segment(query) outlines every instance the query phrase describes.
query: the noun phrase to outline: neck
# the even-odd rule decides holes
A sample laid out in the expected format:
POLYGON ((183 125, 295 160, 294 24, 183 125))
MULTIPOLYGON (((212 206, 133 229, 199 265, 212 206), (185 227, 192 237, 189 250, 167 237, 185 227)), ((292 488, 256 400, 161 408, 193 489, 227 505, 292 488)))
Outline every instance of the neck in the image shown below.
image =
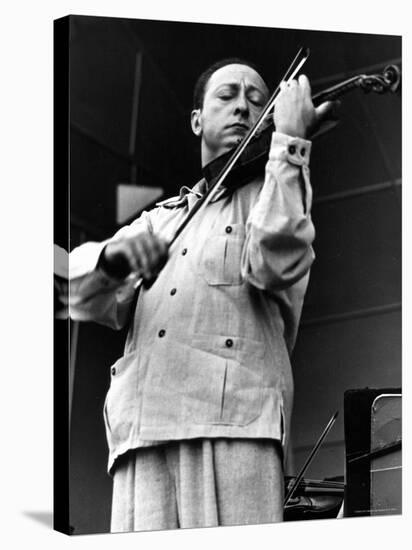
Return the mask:
POLYGON ((233 148, 233 146, 229 146, 223 147, 218 151, 212 150, 205 144, 202 139, 201 146, 201 164, 203 168, 214 160, 223 155, 233 148))
POLYGON ((205 145, 203 141, 202 140, 201 147, 201 164, 203 169, 207 164, 208 164, 214 160, 218 155, 212 153, 205 145))

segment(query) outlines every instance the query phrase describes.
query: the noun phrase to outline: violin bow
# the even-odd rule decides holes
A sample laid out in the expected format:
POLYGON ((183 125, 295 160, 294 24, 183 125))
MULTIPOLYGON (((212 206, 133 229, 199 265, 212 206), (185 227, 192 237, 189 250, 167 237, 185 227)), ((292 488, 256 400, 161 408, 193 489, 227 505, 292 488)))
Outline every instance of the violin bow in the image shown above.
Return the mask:
MULTIPOLYGON (((239 158, 249 143, 256 134, 258 129, 266 119, 268 114, 272 111, 280 91, 281 81, 290 82, 297 74, 308 58, 310 53, 309 48, 301 47, 278 85, 266 104, 255 123, 248 132, 236 148, 224 166, 217 178, 202 197, 196 202, 186 216, 178 226, 168 245, 170 249, 173 244, 191 220, 200 209, 205 207, 216 195, 220 189, 224 180, 239 158)), ((136 273, 134 287, 136 290, 142 283, 145 288, 150 288, 155 279, 149 280, 145 280, 136 273)), ((122 257, 116 263, 115 269, 122 273, 127 267, 127 263, 122 257)))
POLYGON ((338 415, 338 410, 332 416, 318 440, 307 459, 300 472, 293 483, 291 487, 288 491, 284 501, 284 507, 286 505, 293 495, 298 486, 306 471, 313 459, 320 446, 332 427, 335 422, 338 415))

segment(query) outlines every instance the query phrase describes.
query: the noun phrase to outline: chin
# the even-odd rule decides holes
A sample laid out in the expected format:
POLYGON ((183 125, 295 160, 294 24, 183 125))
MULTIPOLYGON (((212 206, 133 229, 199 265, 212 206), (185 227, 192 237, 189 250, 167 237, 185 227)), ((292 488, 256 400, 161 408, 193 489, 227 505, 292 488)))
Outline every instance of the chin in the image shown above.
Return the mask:
POLYGON ((222 149, 223 152, 226 152, 232 149, 240 144, 244 136, 237 135, 232 137, 231 138, 231 139, 226 142, 222 149))

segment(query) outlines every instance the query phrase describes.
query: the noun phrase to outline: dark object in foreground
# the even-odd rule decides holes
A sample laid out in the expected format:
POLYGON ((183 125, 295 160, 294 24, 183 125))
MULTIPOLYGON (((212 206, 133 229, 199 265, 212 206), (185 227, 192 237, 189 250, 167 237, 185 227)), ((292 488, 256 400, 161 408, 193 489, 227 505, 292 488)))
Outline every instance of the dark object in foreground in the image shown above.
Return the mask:
MULTIPOLYGON (((289 499, 288 503, 284 509, 284 521, 291 521, 336 518, 342 505, 344 494, 344 487, 343 476, 331 479, 319 480, 302 480, 299 485, 293 497, 289 499)), ((285 476, 285 493, 294 482, 294 478, 285 476)))

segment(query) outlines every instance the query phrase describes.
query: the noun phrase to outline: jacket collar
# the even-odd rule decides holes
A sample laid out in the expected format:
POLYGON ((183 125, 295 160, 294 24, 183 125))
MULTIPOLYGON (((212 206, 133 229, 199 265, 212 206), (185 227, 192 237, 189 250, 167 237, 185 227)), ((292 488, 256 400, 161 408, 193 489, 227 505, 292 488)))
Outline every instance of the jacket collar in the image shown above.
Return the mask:
MULTIPOLYGON (((156 206, 162 206, 168 208, 176 208, 183 207, 187 205, 191 206, 192 202, 197 202, 198 199, 202 198, 207 190, 207 185, 206 181, 203 177, 200 181, 195 184, 193 188, 190 188, 186 186, 181 187, 179 195, 156 203, 156 206)), ((217 194, 210 202, 215 202, 217 201, 228 193, 228 188, 222 187, 217 194)))

